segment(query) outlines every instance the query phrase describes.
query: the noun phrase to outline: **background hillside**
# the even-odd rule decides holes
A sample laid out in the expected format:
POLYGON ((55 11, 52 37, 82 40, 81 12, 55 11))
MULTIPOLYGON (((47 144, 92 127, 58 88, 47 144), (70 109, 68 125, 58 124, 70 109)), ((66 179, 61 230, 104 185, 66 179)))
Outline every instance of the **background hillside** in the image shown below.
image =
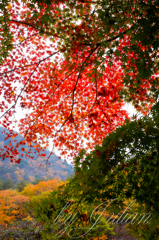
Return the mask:
MULTIPOLYGON (((35 143, 32 143, 30 147, 26 144, 19 147, 18 151, 21 158, 21 154, 23 155, 22 160, 20 164, 13 162, 9 161, 11 160, 5 157, 4 161, 0 155, 0 179, 4 181, 8 179, 12 179, 15 183, 16 182, 24 180, 34 181, 37 178, 41 178, 39 179, 46 178, 55 178, 55 177, 65 180, 69 174, 73 173, 73 169, 72 165, 68 164, 67 162, 63 161, 54 154, 50 156, 48 163, 50 164, 46 164, 47 157, 49 156, 50 152, 49 150, 40 151, 42 152, 40 153, 47 156, 39 156, 34 147, 35 143), (28 155, 32 157, 32 158, 28 157, 28 155)), ((4 128, 0 126, 0 153, 2 154, 4 151, 4 145, 9 145, 11 142, 13 147, 15 147, 16 143, 22 140, 22 136, 17 133, 16 137, 12 139, 13 138, 6 139, 8 131, 4 128)), ((19 157, 17 154, 16 158, 18 159, 19 157)))

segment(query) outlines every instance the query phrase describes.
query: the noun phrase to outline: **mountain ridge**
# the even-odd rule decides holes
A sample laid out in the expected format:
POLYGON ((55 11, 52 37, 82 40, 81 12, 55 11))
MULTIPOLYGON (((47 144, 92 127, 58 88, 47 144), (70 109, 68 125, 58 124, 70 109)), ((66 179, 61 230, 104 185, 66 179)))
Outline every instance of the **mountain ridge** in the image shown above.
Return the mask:
POLYGON ((4 145, 8 146, 10 144, 15 148, 17 142, 19 142, 24 138, 16 131, 12 131, 17 135, 12 139, 10 136, 7 140, 7 135, 10 131, 0 125, 0 148, 1 152, 0 161, 0 179, 4 181, 10 178, 16 182, 18 182, 22 180, 26 180, 33 181, 37 178, 58 178, 64 180, 69 176, 67 175, 73 174, 73 166, 67 163, 66 160, 63 161, 53 153, 47 162, 47 159, 51 152, 47 149, 40 151, 40 157, 38 152, 36 152, 34 147, 36 143, 31 143, 31 147, 27 143, 19 146, 18 149, 19 154, 15 157, 15 160, 21 157, 22 159, 19 164, 7 157, 1 157, 5 151, 4 145))

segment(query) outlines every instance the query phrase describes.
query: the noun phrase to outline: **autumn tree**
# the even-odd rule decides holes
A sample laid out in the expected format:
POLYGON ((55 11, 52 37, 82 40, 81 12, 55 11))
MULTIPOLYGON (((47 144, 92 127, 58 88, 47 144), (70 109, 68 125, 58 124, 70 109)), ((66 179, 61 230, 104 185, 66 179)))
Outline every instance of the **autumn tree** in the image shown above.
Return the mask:
POLYGON ((14 190, 8 189, 10 190, 4 190, 0 191, 0 239, 8 239, 20 237, 22 238, 33 239, 34 236, 40 236, 40 230, 42 229, 42 225, 37 223, 32 217, 32 211, 36 202, 38 205, 44 197, 48 196, 52 189, 56 189, 62 182, 57 181, 56 179, 46 181, 42 181, 36 185, 28 184, 24 189, 24 183, 19 184, 18 189, 21 193, 14 190))
POLYGON ((0 226, 3 227, 1 226, 7 227, 10 223, 11 225, 14 221, 18 221, 26 217, 27 217, 27 213, 26 213, 24 205, 29 201, 29 198, 25 196, 20 195, 16 190, 12 190, 10 189, 8 190, 4 190, 0 191, 0 213, 0 226))
MULTIPOLYGON (((7 12, 7 17, 1 15, 1 22, 8 25, 1 38, 2 51, 7 52, 8 57, 2 58, 1 75, 1 95, 4 99, 1 103, 1 125, 8 129, 12 123, 16 124, 17 120, 13 118, 17 106, 31 111, 17 123, 22 134, 27 142, 36 141, 44 146, 48 146, 48 138, 52 139, 53 145, 60 150, 62 154, 69 153, 70 157, 75 156, 84 145, 90 150, 97 144, 101 144, 105 136, 123 124, 128 115, 123 109, 124 101, 133 103, 136 109, 146 114, 157 97, 158 91, 158 80, 156 76, 158 69, 158 1, 117 1, 63 1, 54 1, 43 3, 39 2, 15 1, 11 3, 4 1, 2 12, 7 12), (7 33, 8 43, 3 39, 7 33)), ((18 150, 11 146, 7 146, 1 158, 9 157, 13 160, 18 150)), ((20 162, 21 158, 18 158, 15 162, 20 162)), ((17 146, 24 143, 22 140, 17 146)))
POLYGON ((25 186, 21 194, 25 196, 35 196, 41 194, 43 192, 50 191, 57 188, 60 184, 61 183, 62 185, 62 182, 55 179, 51 179, 53 180, 44 181, 40 181, 38 184, 34 185, 30 183, 27 184, 27 186, 25 186))

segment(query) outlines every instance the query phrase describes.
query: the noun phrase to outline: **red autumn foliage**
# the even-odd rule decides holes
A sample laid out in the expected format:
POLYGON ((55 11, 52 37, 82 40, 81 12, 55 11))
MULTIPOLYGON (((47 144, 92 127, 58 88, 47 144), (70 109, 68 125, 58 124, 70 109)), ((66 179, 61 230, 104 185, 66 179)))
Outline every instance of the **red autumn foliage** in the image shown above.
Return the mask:
MULTIPOLYGON (((17 144, 16 148, 25 141, 30 142, 38 142, 36 150, 39 152, 40 144, 48 148, 50 138, 57 149, 61 150, 61 154, 73 157, 84 147, 91 150, 97 144, 101 144, 104 137, 121 125, 128 116, 127 112, 123 110, 124 104, 121 94, 122 90, 130 91, 130 88, 134 89, 134 94, 132 90, 129 96, 135 107, 146 114, 154 100, 149 96, 148 89, 153 85, 154 77, 147 79, 141 79, 140 87, 136 88, 137 80, 136 81, 137 69, 127 74, 131 77, 131 84, 125 86, 123 80, 128 69, 135 68, 133 60, 138 58, 135 52, 131 50, 127 56, 128 60, 126 69, 122 69, 122 58, 120 55, 125 54, 125 47, 132 46, 131 37, 121 28, 114 38, 117 39, 119 33, 123 33, 123 38, 118 46, 119 56, 113 55, 112 64, 111 66, 109 56, 103 55, 101 60, 98 51, 107 49, 100 44, 101 39, 99 33, 103 23, 95 21, 95 15, 91 14, 93 1, 88 2, 82 1, 78 1, 75 6, 75 9, 81 18, 81 24, 75 24, 71 21, 63 21, 64 10, 69 1, 58 1, 58 6, 55 0, 50 3, 50 7, 52 10, 52 19, 55 19, 57 31, 44 20, 45 12, 48 6, 44 3, 32 13, 31 5, 12 1, 14 2, 9 6, 10 18, 9 24, 13 38, 14 48, 1 67, 1 83, 0 90, 4 99, 0 104, 1 114, 2 112, 1 125, 10 130, 12 124, 17 124, 17 120, 12 118, 16 111, 17 104, 22 109, 30 109, 30 112, 18 122, 18 127, 24 137, 24 141, 17 144), (66 38, 66 46, 62 45, 60 40, 66 38), (103 61, 99 67, 95 65, 97 61, 103 61), (143 107, 139 104, 145 102, 143 107)), ((11 145, 6 147, 6 152, 2 155, 2 159, 16 155, 17 153, 11 145)), ((107 34, 103 37, 102 41, 111 42, 107 34)), ((144 46, 139 43, 142 50, 144 51, 144 46)), ((113 32, 113 27, 111 27, 109 32, 113 32)), ((12 136, 12 132, 9 133, 8 138, 12 136)), ((127 11, 125 16, 130 17, 127 11)), ((15 162, 20 163, 19 159, 15 162)))

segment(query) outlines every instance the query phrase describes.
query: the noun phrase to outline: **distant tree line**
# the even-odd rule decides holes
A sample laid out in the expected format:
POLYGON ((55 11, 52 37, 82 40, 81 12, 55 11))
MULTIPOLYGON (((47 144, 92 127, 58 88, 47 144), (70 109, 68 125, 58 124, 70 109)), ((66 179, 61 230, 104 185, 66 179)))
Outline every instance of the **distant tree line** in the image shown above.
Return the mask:
MULTIPOLYGON (((10 179, 4 180, 4 181, 0 179, 0 190, 13 189, 15 189, 19 191, 19 192, 23 191, 24 187, 28 185, 27 184, 31 181, 27 180, 23 180, 17 183, 14 180, 10 179)), ((41 181, 45 181, 49 180, 49 178, 47 179, 41 178, 43 179, 37 178, 35 180, 31 182, 31 183, 35 185, 39 183, 41 181)))

